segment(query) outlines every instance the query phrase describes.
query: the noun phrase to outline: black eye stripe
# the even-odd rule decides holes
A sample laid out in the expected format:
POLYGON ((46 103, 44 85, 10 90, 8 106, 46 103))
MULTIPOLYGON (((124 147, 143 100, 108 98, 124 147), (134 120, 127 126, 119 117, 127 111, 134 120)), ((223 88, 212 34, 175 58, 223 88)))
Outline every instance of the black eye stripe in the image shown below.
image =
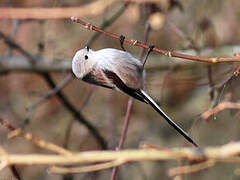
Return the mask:
POLYGON ((88 58, 87 54, 86 56, 85 54, 85 60, 89 59, 88 58))

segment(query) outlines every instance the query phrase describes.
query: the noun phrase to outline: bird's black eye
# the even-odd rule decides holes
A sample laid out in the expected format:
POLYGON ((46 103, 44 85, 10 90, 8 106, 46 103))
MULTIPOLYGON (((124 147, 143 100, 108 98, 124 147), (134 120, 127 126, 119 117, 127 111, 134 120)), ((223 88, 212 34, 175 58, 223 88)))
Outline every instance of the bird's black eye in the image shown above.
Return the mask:
POLYGON ((85 54, 85 60, 89 59, 88 58, 87 54, 86 56, 85 54))

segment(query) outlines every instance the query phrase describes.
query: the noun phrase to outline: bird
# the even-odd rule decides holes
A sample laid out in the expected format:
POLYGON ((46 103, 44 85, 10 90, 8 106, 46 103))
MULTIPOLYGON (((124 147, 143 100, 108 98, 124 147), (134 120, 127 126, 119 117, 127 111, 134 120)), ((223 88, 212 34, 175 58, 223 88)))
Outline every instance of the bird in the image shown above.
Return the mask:
POLYGON ((145 60, 143 64, 139 59, 138 59, 133 56, 128 52, 112 48, 106 48, 95 51, 86 46, 86 47, 77 51, 74 56, 72 60, 72 70, 74 75, 78 78, 88 83, 92 84, 106 88, 119 91, 144 103, 148 104, 156 111, 176 130, 187 140, 196 147, 198 147, 197 143, 194 142, 187 133, 172 120, 159 106, 144 90, 145 78, 145 72, 144 68, 145 60))

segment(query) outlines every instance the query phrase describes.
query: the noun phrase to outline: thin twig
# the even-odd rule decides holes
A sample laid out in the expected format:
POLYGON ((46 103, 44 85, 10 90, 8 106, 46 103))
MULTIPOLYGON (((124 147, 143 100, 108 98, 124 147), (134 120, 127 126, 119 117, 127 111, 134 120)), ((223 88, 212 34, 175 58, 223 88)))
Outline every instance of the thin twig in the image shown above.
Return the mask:
POLYGON ((68 18, 74 15, 81 17, 91 16, 95 16, 101 13, 108 7, 112 4, 113 4, 115 0, 98 0, 82 6, 80 7, 74 7, 54 8, 0 8, 0 19, 59 19, 68 18))
POLYGON ((190 43, 191 46, 189 47, 191 47, 198 52, 200 51, 200 49, 195 41, 190 36, 185 33, 180 29, 173 23, 168 19, 167 18, 167 22, 166 20, 168 27, 169 25, 170 29, 174 31, 177 35, 186 40, 190 43))
POLYGON ((222 111, 228 109, 236 109, 240 110, 240 103, 238 102, 233 102, 225 101, 218 104, 218 105, 213 108, 208 110, 204 112, 201 116, 203 119, 207 119, 211 116, 215 114, 217 114, 222 111))
POLYGON ((37 107, 45 102, 47 102, 48 99, 54 96, 65 87, 73 80, 73 78, 72 74, 69 74, 60 84, 51 90, 40 99, 40 100, 33 104, 28 107, 27 108, 27 114, 24 121, 23 126, 24 126, 28 123, 33 112, 37 107))
POLYGON ((32 65, 34 65, 36 62, 37 61, 35 57, 34 57, 28 52, 22 48, 22 47, 9 37, 0 31, 0 38, 2 38, 8 46, 12 48, 17 50, 26 57, 31 64, 32 65))
MULTIPOLYGON (((130 117, 130 115, 132 107, 133 99, 130 97, 128 101, 127 109, 124 121, 124 124, 122 130, 121 137, 119 143, 119 144, 116 150, 118 151, 123 148, 124 143, 127 133, 130 117)), ((115 180, 116 175, 117 173, 118 167, 116 166, 115 165, 112 171, 111 178, 111 180, 115 180)))
POLYGON ((53 96, 58 92, 68 85, 71 81, 73 78, 72 74, 68 74, 66 78, 55 88, 51 90, 46 94, 37 102, 28 107, 27 109, 34 109, 38 106, 43 103, 47 100, 53 96))
POLYGON ((203 163, 192 164, 194 165, 181 166, 173 168, 172 168, 168 171, 168 175, 171 176, 175 176, 184 174, 188 174, 198 172, 202 170, 207 169, 215 165, 216 162, 213 160, 209 160, 205 161, 201 162, 203 163))
MULTIPOLYGON (((105 21, 100 25, 100 29, 104 29, 109 26, 119 18, 125 11, 129 3, 125 3, 112 17, 107 20, 103 20, 105 21)), ((93 43, 100 35, 99 33, 95 32, 92 37, 88 40, 87 45, 89 46, 93 44, 93 43)))
MULTIPOLYGON (((118 150, 122 149, 127 133, 130 117, 130 115, 132 107, 133 99, 130 97, 128 101, 127 111, 125 116, 124 123, 119 144, 117 150, 118 150)), ((150 30, 150 26, 148 20, 145 25, 144 36, 144 43, 146 43, 148 39, 148 37, 150 30)), ((111 180, 115 180, 118 168, 119 167, 115 166, 112 171, 111 178, 111 180)), ((142 48, 139 54, 139 59, 142 60, 144 52, 144 48, 142 48)))
POLYGON ((11 131, 9 134, 9 137, 21 136, 28 140, 32 142, 36 145, 40 147, 51 151, 54 152, 64 155, 72 155, 72 153, 61 147, 51 143, 45 141, 35 136, 34 136, 30 133, 24 132, 23 130, 15 128, 15 127, 8 122, 4 121, 1 117, 0 120, 0 124, 5 128, 11 131))
MULTIPOLYGON (((170 160, 194 162, 193 166, 204 161, 215 161, 214 165, 219 162, 224 163, 240 163, 240 157, 239 159, 240 149, 240 142, 236 142, 234 143, 230 143, 222 146, 214 147, 207 147, 203 149, 189 148, 185 147, 179 148, 145 149, 133 150, 107 151, 93 151, 76 153, 68 156, 64 155, 40 154, 16 154, 0 153, 0 160, 3 165, 3 168, 14 164, 15 165, 69 165, 91 163, 101 163, 115 161, 127 163, 128 162, 134 162, 150 160, 153 161, 163 161, 170 160)), ((94 171, 94 168, 91 168, 90 171, 94 171)), ((115 166, 114 162, 112 166, 115 166)), ((111 166, 108 167, 111 168, 111 166)), ((198 169, 201 170, 201 168, 198 169)))
POLYGON ((133 99, 131 98, 129 98, 127 106, 127 110, 126 113, 123 127, 122 131, 121 135, 122 134, 119 144, 118 148, 116 149, 119 150, 123 148, 123 147, 127 132, 130 118, 130 115, 132 107, 133 99))
MULTIPOLYGON (((70 136, 71 131, 73 124, 73 120, 70 120, 70 121, 67 127, 63 146, 65 148, 69 147, 68 146, 68 144, 70 136)), ((86 98, 81 105, 80 110, 80 111, 83 110, 83 109, 88 103, 94 91, 93 87, 89 92, 86 98)))
MULTIPOLYGON (((76 119, 78 121, 82 124, 87 127, 87 128, 96 139, 99 144, 102 147, 100 148, 106 149, 107 147, 105 139, 101 136, 99 132, 95 127, 94 125, 93 125, 85 119, 85 117, 72 105, 61 91, 58 91, 56 94, 56 95, 67 109, 71 112, 76 119)), ((51 78, 49 74, 42 74, 42 75, 48 84, 53 90, 56 86, 54 82, 51 78)))
MULTIPOLYGON (((224 58, 216 57, 212 58, 200 57, 183 54, 173 52, 165 50, 162 50, 155 47, 153 50, 154 52, 170 57, 174 57, 186 59, 194 61, 207 62, 211 63, 228 62, 238 62, 240 61, 240 57, 234 57, 224 58)), ((71 17, 71 20, 84 26, 86 29, 93 30, 115 39, 120 39, 118 35, 108 32, 102 30, 91 24, 87 23, 76 17, 71 17)), ((125 38, 124 42, 128 43, 132 45, 141 47, 146 49, 150 47, 149 46, 137 40, 132 40, 125 38)))
MULTIPOLYGON (((144 44, 146 44, 148 39, 149 33, 151 28, 150 27, 149 21, 148 20, 145 24, 144 37, 144 44)), ((141 48, 139 57, 141 58, 139 59, 142 59, 145 49, 143 48, 141 48)), ((146 67, 145 65, 144 67, 146 67)))
MULTIPOLYGON (((19 28, 19 20, 17 19, 15 19, 11 22, 13 23, 12 36, 11 38, 14 39, 16 39, 17 32, 19 28)), ((11 165, 13 166, 10 166, 10 169, 13 175, 16 179, 20 180, 22 179, 19 172, 18 171, 16 166, 15 165, 11 165)), ((6 52, 6 56, 12 56, 12 47, 10 46, 8 46, 8 48, 6 52)), ((0 36, 4 36, 5 35, 0 32, 1 33, 0 36)), ((11 37, 4 37, 8 39, 11 37)), ((6 43, 9 41, 5 40, 6 43)))
POLYGON ((56 174, 60 174, 79 173, 90 172, 102 170, 118 166, 122 165, 127 162, 126 161, 121 159, 119 161, 118 159, 116 160, 105 163, 101 163, 94 165, 85 166, 81 167, 66 168, 62 167, 53 167, 48 170, 49 173, 56 174))
MULTIPOLYGON (((11 38, 14 39, 16 39, 16 37, 19 27, 20 21, 17 19, 13 19, 12 22, 13 25, 11 38)), ((11 46, 8 46, 7 53, 6 51, 6 56, 12 56, 12 50, 11 46)))

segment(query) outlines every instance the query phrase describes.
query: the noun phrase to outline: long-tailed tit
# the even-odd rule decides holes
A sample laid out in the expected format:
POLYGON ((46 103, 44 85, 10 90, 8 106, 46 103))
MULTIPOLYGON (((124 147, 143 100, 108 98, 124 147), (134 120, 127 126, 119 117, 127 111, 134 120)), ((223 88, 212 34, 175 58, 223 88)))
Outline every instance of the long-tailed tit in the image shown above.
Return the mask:
POLYGON ((112 89, 117 90, 126 94, 138 100, 149 104, 173 127, 192 144, 197 147, 198 145, 190 138, 186 132, 179 127, 176 123, 172 121, 150 96, 143 90, 144 86, 144 75, 145 73, 141 61, 135 58, 129 53, 125 51, 114 49, 109 48, 93 51, 87 47, 77 51, 73 58, 72 65, 72 70, 76 77, 81 79, 85 82, 112 89))

